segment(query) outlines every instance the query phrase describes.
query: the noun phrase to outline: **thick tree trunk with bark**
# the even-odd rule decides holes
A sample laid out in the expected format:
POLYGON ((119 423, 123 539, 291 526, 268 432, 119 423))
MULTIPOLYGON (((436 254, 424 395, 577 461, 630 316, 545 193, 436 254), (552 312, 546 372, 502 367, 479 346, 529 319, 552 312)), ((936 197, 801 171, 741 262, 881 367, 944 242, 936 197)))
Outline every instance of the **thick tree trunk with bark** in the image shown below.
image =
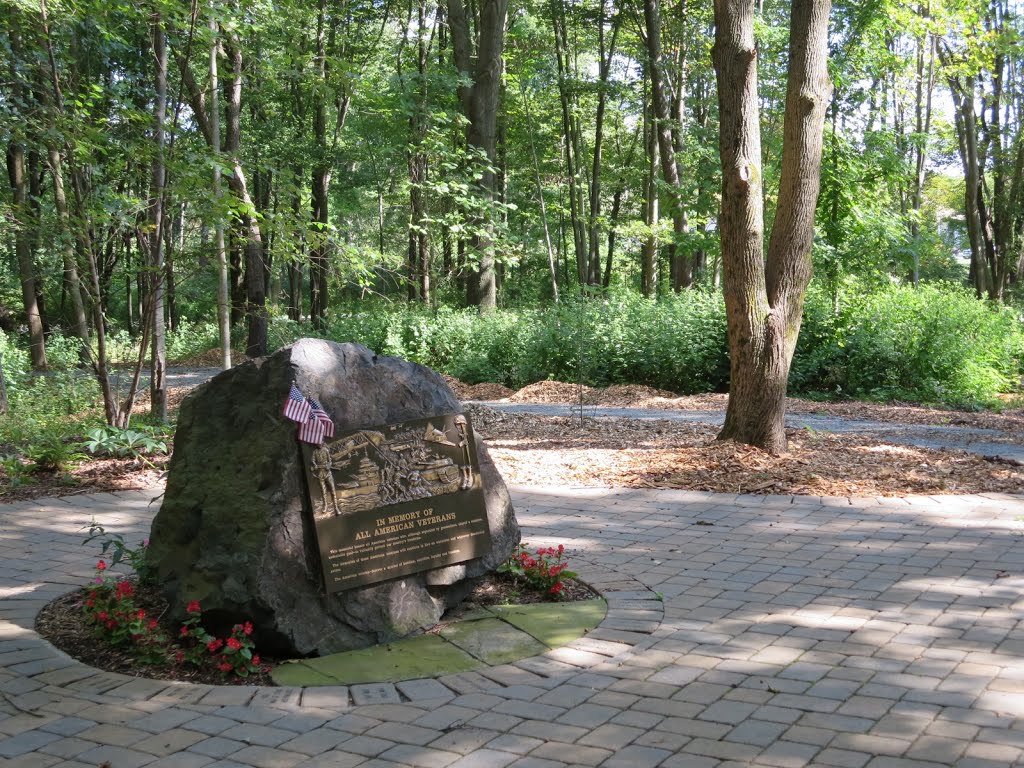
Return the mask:
POLYGON ((753 32, 754 0, 715 0, 716 39, 713 52, 719 92, 720 148, 723 182, 720 223, 731 371, 729 400, 725 424, 718 438, 742 441, 779 455, 787 449, 784 427, 786 389, 789 369, 799 332, 805 291, 811 276, 811 247, 819 183, 824 121, 831 88, 827 70, 828 19, 831 0, 794 0, 791 11, 789 64, 779 199, 767 257, 763 257, 763 220, 761 154, 757 88, 757 51, 753 32))

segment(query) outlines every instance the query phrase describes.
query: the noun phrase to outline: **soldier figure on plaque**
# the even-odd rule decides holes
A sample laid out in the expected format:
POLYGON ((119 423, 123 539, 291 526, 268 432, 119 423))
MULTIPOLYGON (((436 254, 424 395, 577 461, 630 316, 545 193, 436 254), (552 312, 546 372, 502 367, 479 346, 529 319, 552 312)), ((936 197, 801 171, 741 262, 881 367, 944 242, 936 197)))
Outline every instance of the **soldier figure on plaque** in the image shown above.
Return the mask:
POLYGON ((460 467, 462 478, 460 490, 468 490, 472 488, 474 482, 470 451, 471 451, 467 419, 462 413, 455 416, 454 421, 459 437, 459 442, 458 447, 462 448, 462 463, 460 467))
POLYGON ((322 501, 321 512, 324 516, 330 514, 330 510, 328 506, 328 489, 330 493, 330 498, 335 516, 340 514, 335 484, 333 476, 332 458, 326 444, 321 444, 312 451, 311 466, 312 473, 318 480, 320 484, 322 501))

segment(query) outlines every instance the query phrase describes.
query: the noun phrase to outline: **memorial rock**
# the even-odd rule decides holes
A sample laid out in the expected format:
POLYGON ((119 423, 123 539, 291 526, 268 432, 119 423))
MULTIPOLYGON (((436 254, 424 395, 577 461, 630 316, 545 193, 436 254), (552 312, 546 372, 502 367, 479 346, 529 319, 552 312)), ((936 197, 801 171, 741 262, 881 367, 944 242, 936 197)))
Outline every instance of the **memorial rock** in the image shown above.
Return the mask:
POLYGON ((200 386, 182 402, 164 501, 153 522, 148 557, 170 603, 171 618, 182 619, 189 601, 200 601, 205 625, 217 632, 251 619, 259 647, 291 655, 321 655, 393 640, 434 625, 445 610, 465 597, 478 579, 507 559, 521 538, 507 490, 483 444, 473 438, 456 397, 438 374, 420 365, 376 354, 362 345, 304 339, 265 358, 248 361, 200 386), (305 396, 317 400, 333 422, 338 438, 319 447, 298 442, 296 423, 283 416, 283 406, 294 383, 305 396), (457 539, 475 542, 475 550, 459 555, 457 539), (325 545, 323 525, 334 539, 325 545))

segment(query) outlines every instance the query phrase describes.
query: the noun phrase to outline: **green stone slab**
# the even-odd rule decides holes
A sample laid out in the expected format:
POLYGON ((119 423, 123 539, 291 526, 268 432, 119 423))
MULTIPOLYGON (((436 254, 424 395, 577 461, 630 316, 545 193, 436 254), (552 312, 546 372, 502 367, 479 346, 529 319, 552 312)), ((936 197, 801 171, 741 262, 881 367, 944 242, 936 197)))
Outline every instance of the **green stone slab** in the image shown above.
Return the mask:
POLYGON ((453 624, 443 629, 441 633, 444 638, 473 656, 490 665, 499 665, 547 652, 547 648, 525 632, 498 618, 492 618, 453 624))
POLYGON ((271 676, 277 686, 303 687, 325 686, 337 684, 334 680, 311 667, 304 661, 287 662, 277 665, 272 669, 271 676))
MULTIPOLYGON (((471 670, 481 666, 479 661, 436 635, 423 635, 369 648, 329 655, 323 657, 303 660, 301 664, 329 682, 293 683, 278 683, 294 685, 343 685, 376 682, 390 682, 427 677, 432 677, 471 670)), ((276 671, 273 678, 278 681, 276 671)))
POLYGON ((491 606, 490 610, 501 618, 532 636, 549 648, 557 648, 577 639, 596 627, 606 617, 607 605, 603 599, 599 599, 569 603, 547 603, 512 606, 491 606))

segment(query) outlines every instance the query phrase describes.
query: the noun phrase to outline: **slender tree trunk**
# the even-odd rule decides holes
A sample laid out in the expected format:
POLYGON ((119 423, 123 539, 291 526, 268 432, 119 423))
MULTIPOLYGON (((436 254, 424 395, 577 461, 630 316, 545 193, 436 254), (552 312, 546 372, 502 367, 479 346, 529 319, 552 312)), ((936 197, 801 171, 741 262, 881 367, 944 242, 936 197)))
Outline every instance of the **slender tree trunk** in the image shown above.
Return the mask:
POLYGON ((534 125, 528 97, 525 88, 525 83, 520 78, 520 86, 527 123, 527 131, 541 216, 548 259, 549 274, 552 288, 554 304, 559 302, 559 292, 556 268, 556 256, 553 248, 549 229, 546 206, 539 164, 534 141, 534 125))
POLYGON ((612 21, 611 39, 606 48, 604 26, 604 8, 602 0, 601 14, 598 23, 598 33, 600 62, 598 90, 598 102, 595 116, 593 158, 590 187, 588 230, 588 257, 587 280, 588 284, 595 285, 601 284, 599 221, 601 206, 601 181, 604 122, 611 65, 614 56, 621 16, 617 12, 612 21))
POLYGON ((648 298, 654 296, 656 289, 658 244, 657 229, 659 218, 659 192, 657 183, 660 160, 659 145, 652 107, 648 104, 645 110, 645 140, 648 158, 647 173, 644 186, 644 221, 648 231, 642 246, 641 257, 641 293, 648 298))
MULTIPOLYGON (((213 157, 213 193, 215 224, 215 242, 218 284, 218 320, 221 354, 221 366, 224 371, 232 367, 231 328, 231 310, 228 262, 222 211, 222 193, 220 159, 221 146, 220 129, 218 67, 218 27, 214 11, 214 0, 210 0, 209 28, 211 36, 211 47, 209 60, 210 88, 211 97, 208 141, 213 157)), ((202 108, 202 103, 192 105, 202 108)))
POLYGON ((15 243, 22 297, 28 325, 31 361, 33 369, 38 371, 46 369, 45 341, 41 315, 37 299, 37 285, 32 248, 32 241, 36 224, 32 209, 28 202, 24 146, 13 141, 9 145, 6 153, 8 174, 12 190, 13 211, 16 218, 15 243))
POLYGON ((326 12, 326 0, 318 0, 315 64, 319 86, 314 89, 313 128, 315 147, 314 153, 315 157, 312 173, 311 200, 312 228, 310 239, 310 316, 313 327, 322 331, 326 325, 327 291, 329 235, 329 206, 330 168, 327 157, 326 98, 327 75, 326 50, 327 23, 326 12))
POLYGON ((568 41, 564 5, 560 0, 554 0, 552 18, 555 41, 564 146, 565 173, 568 185, 567 193, 569 197, 570 223, 572 228, 577 277, 581 286, 587 283, 589 251, 584 221, 583 200, 580 181, 582 157, 582 150, 579 144, 580 133, 576 126, 576 114, 577 100, 569 85, 568 41))
POLYGON ((686 255, 681 251, 679 242, 684 234, 687 224, 681 196, 681 186, 672 134, 672 104, 663 62, 661 40, 661 18, 659 0, 644 0, 644 12, 655 130, 660 152, 662 174, 672 196, 672 207, 674 239, 669 245, 669 259, 673 267, 673 289, 688 288, 692 283, 692 268, 686 255))
POLYGON ((720 224, 731 371, 729 404, 720 438, 736 440, 778 454, 787 451, 784 423, 788 374, 799 332, 805 291, 811 275, 810 251, 819 185, 824 121, 831 88, 827 70, 829 0, 794 0, 791 7, 789 62, 779 200, 766 260, 763 256, 763 213, 760 134, 757 89, 757 50, 754 38, 753 0, 715 0, 716 34, 713 55, 718 82, 720 126, 720 151, 723 180, 720 224))
POLYGON ((81 340, 84 346, 89 345, 89 333, 75 250, 75 236, 72 225, 66 194, 61 154, 56 145, 51 144, 49 151, 49 161, 53 185, 54 199, 60 225, 65 287, 72 303, 72 329, 75 336, 81 340))
POLYGON ((165 36, 160 15, 155 14, 152 33, 155 67, 154 141, 157 149, 153 160, 150 199, 149 224, 151 250, 149 267, 152 338, 150 380, 151 415, 160 422, 167 422, 166 358, 166 334, 164 314, 164 284, 165 270, 163 246, 164 210, 165 167, 164 144, 164 123, 166 119, 167 75, 167 53, 165 36))

